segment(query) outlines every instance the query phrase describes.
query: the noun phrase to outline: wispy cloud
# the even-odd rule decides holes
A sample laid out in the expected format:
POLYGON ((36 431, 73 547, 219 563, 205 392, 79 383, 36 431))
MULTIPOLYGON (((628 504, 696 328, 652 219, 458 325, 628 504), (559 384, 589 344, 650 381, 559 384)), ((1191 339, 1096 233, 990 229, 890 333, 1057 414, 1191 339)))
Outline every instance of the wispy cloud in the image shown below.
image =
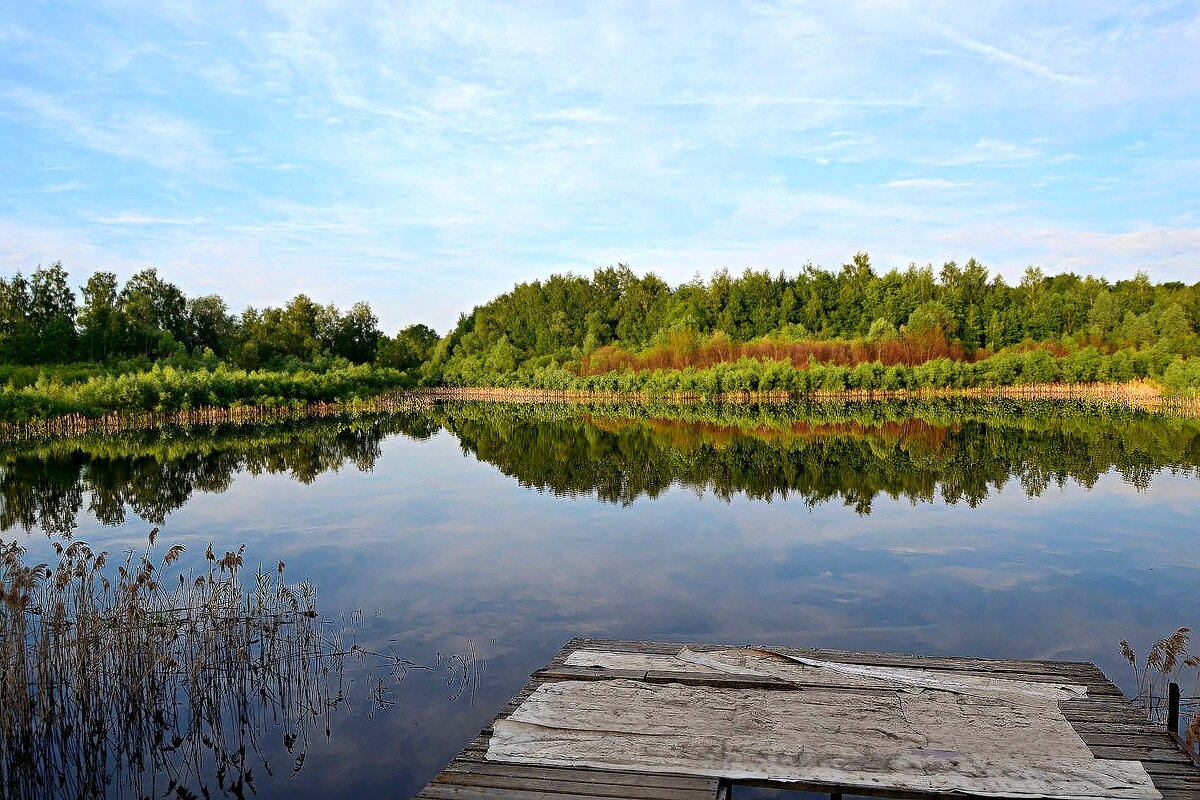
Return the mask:
POLYGON ((189 121, 154 111, 141 111, 117 115, 94 108, 85 111, 72 107, 55 96, 21 86, 11 86, 0 90, 0 96, 31 114, 35 123, 50 135, 64 136, 84 147, 100 153, 143 162, 160 169, 190 172, 213 169, 219 163, 216 153, 200 130, 189 121))
POLYGON ((885 188, 902 189, 920 189, 943 190, 966 188, 977 186, 975 181, 956 181, 939 178, 912 178, 892 180, 882 184, 885 188))
POLYGON ((1009 166, 1024 164, 1034 161, 1061 161, 1071 158, 1069 154, 1048 155, 1039 147, 1028 144, 985 137, 978 140, 975 144, 948 155, 929 157, 922 157, 915 159, 920 162, 945 166, 959 166, 982 165, 1009 166))
POLYGON ((186 218, 149 215, 130 212, 107 216, 98 215, 89 217, 92 221, 104 225, 127 226, 162 225, 174 226, 179 225, 193 225, 200 224, 203 220, 197 217, 186 218))
POLYGON ((970 37, 934 20, 926 19, 927 24, 947 39, 967 50, 1003 64, 1009 65, 1047 79, 1066 84, 1080 84, 1088 82, 1083 78, 1055 71, 1029 59, 970 37))
POLYGON ((225 292, 231 304, 275 302, 299 288, 342 304, 368 296, 389 326, 418 317, 443 329, 463 309, 520 280, 621 261, 683 279, 718 266, 797 269, 809 260, 836 266, 863 249, 882 267, 976 255, 1000 271, 1027 266, 1179 274, 1200 249, 1190 235, 1200 143, 1200 18, 1183 4, 1080 0, 1031 7, 943 2, 925 20, 900 3, 863 2, 821 6, 763 0, 745 8, 730 5, 492 4, 479 0, 355 4, 213 1, 77 12, 78 26, 51 25, 31 4, 13 6, 0 35, 0 166, 11 201, 0 200, 0 232, 33 231, 0 241, 0 266, 80 258, 80 265, 150 263, 197 290, 225 292))

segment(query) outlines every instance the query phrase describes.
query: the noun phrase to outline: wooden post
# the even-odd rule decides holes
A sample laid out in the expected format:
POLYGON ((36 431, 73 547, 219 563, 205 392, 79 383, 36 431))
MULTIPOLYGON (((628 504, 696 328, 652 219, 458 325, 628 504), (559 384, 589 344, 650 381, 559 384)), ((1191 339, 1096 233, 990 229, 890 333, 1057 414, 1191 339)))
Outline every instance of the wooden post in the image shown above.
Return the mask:
POLYGON ((1180 689, 1178 683, 1170 682, 1168 692, 1167 728, 1170 733, 1178 735, 1179 727, 1180 689))

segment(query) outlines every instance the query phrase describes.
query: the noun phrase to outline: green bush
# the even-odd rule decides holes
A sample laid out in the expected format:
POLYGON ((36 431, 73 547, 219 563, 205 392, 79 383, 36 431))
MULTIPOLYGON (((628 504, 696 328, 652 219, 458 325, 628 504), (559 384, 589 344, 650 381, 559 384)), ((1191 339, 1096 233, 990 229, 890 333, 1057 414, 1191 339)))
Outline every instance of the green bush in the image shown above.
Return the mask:
POLYGON ((113 411, 148 411, 171 412, 206 406, 257 405, 280 405, 292 402, 345 401, 376 395, 389 389, 413 387, 415 380, 403 371, 339 362, 319 364, 287 364, 279 371, 258 370, 250 371, 218 365, 213 369, 180 369, 168 364, 158 364, 146 371, 111 374, 103 372, 82 379, 75 373, 42 372, 33 382, 17 386, 13 378, 0 393, 0 420, 12 421, 68 413, 98 414, 113 411))

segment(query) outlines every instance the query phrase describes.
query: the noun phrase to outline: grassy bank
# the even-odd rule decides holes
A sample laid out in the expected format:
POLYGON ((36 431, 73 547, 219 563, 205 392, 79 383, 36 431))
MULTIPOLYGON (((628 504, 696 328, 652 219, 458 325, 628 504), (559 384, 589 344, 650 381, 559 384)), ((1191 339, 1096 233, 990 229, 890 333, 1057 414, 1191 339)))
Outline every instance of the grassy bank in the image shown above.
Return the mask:
POLYGON ((517 386, 536 389, 664 394, 679 393, 713 396, 724 393, 781 391, 796 394, 854 391, 917 391, 933 389, 961 389, 1058 384, 1126 383, 1148 379, 1173 392, 1200 391, 1200 359, 1173 355, 1165 349, 1127 349, 1108 354, 1090 347, 1059 357, 1044 349, 1008 352, 973 362, 940 358, 913 365, 864 362, 852 365, 813 361, 797 365, 794 361, 751 358, 723 361, 704 368, 666 369, 623 369, 587 374, 552 366, 481 375, 479 380, 449 380, 445 383, 470 386, 517 386))
POLYGON ((135 415, 142 414, 172 415, 217 408, 303 406, 316 403, 342 403, 376 397, 388 391, 410 387, 413 382, 402 370, 335 362, 324 367, 309 365, 279 370, 243 370, 219 364, 211 368, 184 369, 160 364, 141 371, 114 373, 82 367, 44 369, 31 376, 22 372, 20 382, 11 377, 0 390, 0 422, 16 423, 74 415, 93 419, 113 414, 135 415))
POLYGON ((1083 352, 1059 358, 1039 350, 1011 358, 997 357, 974 363, 941 360, 913 366, 811 364, 801 369, 789 363, 748 359, 718 364, 706 369, 622 371, 583 376, 556 367, 501 375, 489 386, 415 388, 411 372, 335 360, 321 364, 297 364, 274 370, 243 370, 222 365, 188 368, 159 364, 145 370, 118 372, 85 364, 41 369, 0 367, 0 437, 69 435, 90 430, 115 431, 164 426, 258 422, 279 418, 322 417, 344 413, 388 412, 405 403, 443 399, 496 400, 510 402, 644 400, 657 399, 780 403, 802 398, 891 400, 912 397, 998 397, 1036 399, 1081 399, 1185 416, 1200 416, 1200 370, 1191 359, 1156 365, 1148 355, 1140 361, 1083 352), (1160 376, 1148 378, 1157 365, 1160 376))

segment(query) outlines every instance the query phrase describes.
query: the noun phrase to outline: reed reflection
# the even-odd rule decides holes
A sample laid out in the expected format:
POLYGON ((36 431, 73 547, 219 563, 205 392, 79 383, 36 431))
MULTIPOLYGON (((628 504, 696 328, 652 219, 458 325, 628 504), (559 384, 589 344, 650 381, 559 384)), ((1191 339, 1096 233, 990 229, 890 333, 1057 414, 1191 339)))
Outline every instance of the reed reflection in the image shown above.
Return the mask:
POLYGON ((283 562, 269 570, 259 569, 243 587, 244 547, 219 556, 209 547, 202 572, 167 574, 184 551, 177 545, 158 558, 151 548, 125 558, 110 581, 106 554, 77 541, 55 547, 57 563, 28 565, 23 547, 0 542, 0 784, 8 798, 87 797, 243 797, 257 792, 256 781, 300 771, 313 738, 330 737, 337 717, 347 709, 354 685, 370 713, 388 708, 395 685, 412 669, 441 669, 462 692, 478 673, 470 656, 455 656, 433 667, 414 664, 393 653, 372 652, 356 642, 356 619, 323 620, 317 610, 315 588, 307 582, 288 583, 283 562), (371 667, 366 680, 350 681, 346 666, 371 667))

